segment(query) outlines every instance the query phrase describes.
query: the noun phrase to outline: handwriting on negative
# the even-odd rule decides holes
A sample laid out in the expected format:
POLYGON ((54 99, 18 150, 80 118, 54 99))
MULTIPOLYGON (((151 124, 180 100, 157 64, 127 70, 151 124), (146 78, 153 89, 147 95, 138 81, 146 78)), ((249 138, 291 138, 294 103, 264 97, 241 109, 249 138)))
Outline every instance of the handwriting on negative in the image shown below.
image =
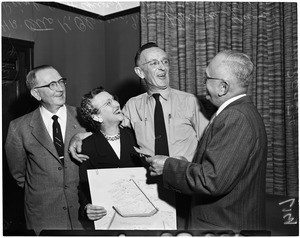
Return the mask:
POLYGON ((283 214, 284 224, 286 225, 297 224, 297 221, 292 215, 293 210, 292 210, 295 203, 295 199, 293 198, 291 199, 289 199, 281 202, 277 204, 281 205, 280 206, 284 205, 282 210, 283 214))
POLYGON ((2 20, 2 31, 6 32, 19 29, 24 27, 23 26, 27 27, 31 31, 53 31, 59 27, 67 33, 73 29, 79 30, 83 32, 87 30, 93 30, 96 20, 90 17, 80 16, 70 17, 72 16, 63 16, 62 18, 58 18, 46 17, 32 19, 32 18, 25 19, 24 21, 10 20, 2 20))

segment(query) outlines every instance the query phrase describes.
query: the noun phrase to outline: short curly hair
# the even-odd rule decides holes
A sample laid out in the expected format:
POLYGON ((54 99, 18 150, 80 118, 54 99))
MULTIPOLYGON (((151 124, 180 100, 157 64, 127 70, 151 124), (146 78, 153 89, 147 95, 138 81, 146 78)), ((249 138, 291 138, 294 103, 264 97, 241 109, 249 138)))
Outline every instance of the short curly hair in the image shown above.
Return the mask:
POLYGON ((96 131, 100 129, 101 125, 102 124, 98 122, 94 120, 93 121, 92 115, 96 114, 98 113, 98 109, 93 107, 92 103, 92 99, 98 94, 105 91, 103 87, 101 86, 92 90, 88 93, 83 96, 81 102, 81 106, 80 111, 82 119, 86 122, 91 129, 92 131, 96 131))

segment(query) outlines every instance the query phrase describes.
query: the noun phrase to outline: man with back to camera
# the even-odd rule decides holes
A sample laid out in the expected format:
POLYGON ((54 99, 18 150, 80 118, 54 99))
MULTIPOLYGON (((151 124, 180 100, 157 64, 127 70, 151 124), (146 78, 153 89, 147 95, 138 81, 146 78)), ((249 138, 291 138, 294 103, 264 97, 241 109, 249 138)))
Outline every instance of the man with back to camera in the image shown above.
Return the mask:
MULTIPOLYGON (((138 51, 135 57, 135 72, 140 78, 144 79, 147 87, 147 92, 129 99, 123 108, 125 119, 121 125, 130 127, 134 130, 137 140, 142 152, 149 155, 164 154, 179 158, 185 157, 189 161, 191 161, 195 153, 199 141, 208 122, 201 112, 196 97, 189 93, 170 88, 169 83, 170 82, 169 73, 170 64, 167 53, 154 43, 150 42, 142 46, 138 51), (159 104, 160 109, 156 108, 159 104), (156 124, 160 127, 158 130, 156 124), (161 130, 165 131, 161 133, 161 130)), ((177 198, 177 229, 186 229, 185 224, 188 200, 185 198, 177 198)), ((81 152, 81 142, 78 135, 76 141, 71 142, 69 149, 75 159, 81 161, 86 159, 87 156, 76 154, 81 152)), ((83 134, 79 136, 84 139, 88 134, 83 134)))
POLYGON ((78 219, 78 209, 79 207, 77 186, 79 182, 78 165, 71 161, 70 157, 67 151, 67 147, 72 136, 77 133, 86 131, 80 125, 76 118, 77 116, 76 108, 71 106, 65 105, 66 97, 66 80, 51 66, 44 65, 36 68, 28 73, 26 81, 27 86, 32 96, 40 102, 40 107, 34 111, 12 121, 11 122, 9 128, 5 146, 9 169, 13 177, 19 186, 25 190, 24 206, 26 223, 27 229, 33 229, 37 235, 44 229, 66 230, 75 229, 83 229, 78 219))
POLYGON ((246 95, 254 67, 249 57, 244 54, 228 50, 219 53, 212 60, 206 70, 206 83, 208 98, 218 109, 210 123, 200 142, 195 156, 192 162, 176 159, 166 156, 156 156, 146 159, 150 165, 149 169, 152 176, 162 175, 165 187, 191 196, 190 218, 188 224, 188 229, 219 230, 225 230, 229 229, 234 231, 247 230, 265 230, 265 185, 267 150, 267 138, 264 123, 258 111, 251 101, 250 97, 246 95))

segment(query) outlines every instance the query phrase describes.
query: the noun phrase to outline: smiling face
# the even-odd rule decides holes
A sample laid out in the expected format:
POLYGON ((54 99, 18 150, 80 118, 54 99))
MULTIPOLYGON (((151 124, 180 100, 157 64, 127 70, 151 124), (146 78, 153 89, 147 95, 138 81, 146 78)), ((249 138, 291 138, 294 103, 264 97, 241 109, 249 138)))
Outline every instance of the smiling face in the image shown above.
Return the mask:
POLYGON ((93 120, 97 121, 104 124, 105 125, 117 125, 122 121, 124 117, 122 111, 121 113, 120 104, 114 98, 112 95, 105 91, 98 93, 91 101, 92 104, 94 108, 98 109, 98 113, 93 115, 93 120))
POLYGON ((168 57, 165 51, 157 47, 151 47, 141 52, 139 63, 138 62, 139 67, 136 67, 135 70, 139 77, 144 78, 148 87, 151 92, 156 92, 165 89, 169 87, 169 64, 168 57))
MULTIPOLYGON (((60 86, 58 83, 57 86, 55 90, 51 90, 49 87, 35 88, 31 89, 31 93, 40 103, 43 106, 48 110, 53 113, 56 113, 59 108, 65 104, 66 98, 66 90, 65 86, 60 86)), ((53 68, 46 68, 48 69, 43 69, 36 72, 36 83, 35 87, 46 85, 52 82, 56 82, 60 80, 62 78, 60 74, 53 68)))

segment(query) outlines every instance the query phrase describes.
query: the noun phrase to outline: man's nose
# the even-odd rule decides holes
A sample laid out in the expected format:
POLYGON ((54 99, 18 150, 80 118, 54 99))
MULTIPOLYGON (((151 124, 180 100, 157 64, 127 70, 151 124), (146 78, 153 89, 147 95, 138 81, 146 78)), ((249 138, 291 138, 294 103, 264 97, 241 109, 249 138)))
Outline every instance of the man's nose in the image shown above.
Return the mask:
POLYGON ((56 83, 56 90, 59 91, 63 91, 65 87, 60 85, 59 83, 56 83))
POLYGON ((165 64, 161 61, 159 61, 159 67, 158 65, 159 69, 161 69, 165 70, 166 68, 165 64))

